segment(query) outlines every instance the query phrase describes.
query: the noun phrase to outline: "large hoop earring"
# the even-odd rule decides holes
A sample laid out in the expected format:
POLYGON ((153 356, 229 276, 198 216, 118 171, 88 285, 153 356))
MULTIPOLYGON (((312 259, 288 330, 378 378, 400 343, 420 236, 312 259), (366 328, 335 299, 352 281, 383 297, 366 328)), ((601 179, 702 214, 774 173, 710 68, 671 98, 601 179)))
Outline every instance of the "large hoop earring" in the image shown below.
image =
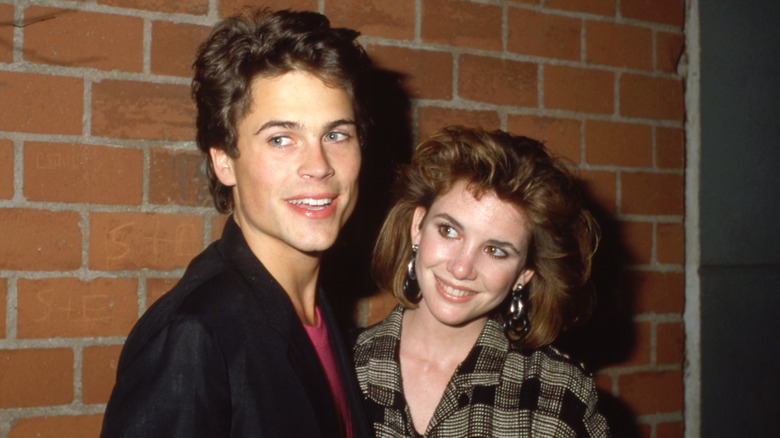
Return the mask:
POLYGON ((418 303, 421 299, 418 281, 417 283, 416 279, 415 264, 417 252, 420 246, 416 245, 412 245, 412 249, 411 258, 407 266, 407 274, 403 286, 404 295, 406 299, 412 303, 418 303))
POLYGON ((529 306, 527 302, 528 298, 527 290, 523 288, 523 285, 519 284, 511 291, 509 311, 505 318, 504 325, 504 331, 507 336, 514 339, 519 340, 526 336, 530 328, 528 317, 527 318, 529 306))

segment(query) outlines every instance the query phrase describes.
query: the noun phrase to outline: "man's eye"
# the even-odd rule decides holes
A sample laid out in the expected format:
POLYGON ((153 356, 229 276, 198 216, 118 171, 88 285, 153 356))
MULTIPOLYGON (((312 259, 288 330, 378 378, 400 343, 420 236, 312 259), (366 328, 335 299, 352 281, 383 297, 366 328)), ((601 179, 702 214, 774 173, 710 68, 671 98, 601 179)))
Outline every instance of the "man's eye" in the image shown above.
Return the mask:
POLYGON ((349 137, 345 134, 340 132, 337 132, 333 131, 335 132, 330 132, 325 135, 325 140, 331 142, 337 142, 345 140, 349 137))
POLYGON ((283 136, 274 136, 276 137, 272 137, 269 141, 270 144, 276 147, 284 147, 289 145, 293 142, 292 141, 289 137, 283 136))

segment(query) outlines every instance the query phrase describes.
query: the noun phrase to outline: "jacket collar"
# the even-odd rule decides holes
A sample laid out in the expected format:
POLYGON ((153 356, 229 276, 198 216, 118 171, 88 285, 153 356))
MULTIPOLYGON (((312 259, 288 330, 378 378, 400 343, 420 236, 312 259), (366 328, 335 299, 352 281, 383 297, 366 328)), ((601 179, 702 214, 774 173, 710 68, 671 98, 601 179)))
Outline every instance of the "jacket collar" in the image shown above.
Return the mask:
MULTIPOLYGON (((370 356, 366 369, 356 371, 365 375, 360 380, 366 396, 381 406, 392 408, 401 408, 405 405, 400 369, 400 336, 404 309, 398 305, 382 323, 362 333, 357 340, 356 355, 366 354, 370 356)), ((496 318, 490 318, 466 358, 457 368, 433 417, 432 422, 438 417, 445 418, 449 411, 456 407, 459 394, 470 391, 477 386, 498 386, 510 344, 496 318)))
MULTIPOLYGON (((306 336, 299 319, 286 292, 251 250, 240 228, 231 214, 224 226, 221 238, 215 243, 216 249, 223 258, 227 260, 250 285, 252 289, 262 296, 267 305, 262 306, 263 312, 262 318, 266 319, 268 327, 276 330, 285 340, 289 341, 291 337, 300 338, 302 334, 306 336)), ((320 303, 320 292, 316 300, 320 303)))

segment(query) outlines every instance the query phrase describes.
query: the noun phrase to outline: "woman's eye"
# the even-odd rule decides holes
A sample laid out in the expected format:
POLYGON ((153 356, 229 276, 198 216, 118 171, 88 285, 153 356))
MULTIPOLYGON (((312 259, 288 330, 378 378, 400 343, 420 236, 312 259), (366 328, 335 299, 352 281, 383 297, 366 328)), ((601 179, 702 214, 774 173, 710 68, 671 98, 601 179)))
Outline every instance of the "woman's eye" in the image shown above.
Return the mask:
POLYGON ((325 135, 325 140, 331 142, 337 142, 346 140, 348 137, 348 135, 340 132, 337 132, 333 131, 335 132, 330 132, 325 135))
POLYGON ((289 145, 293 142, 292 141, 289 137, 283 136, 273 136, 269 141, 269 142, 272 146, 279 147, 284 147, 289 145))
POLYGON ((440 224, 439 229, 440 234, 444 237, 450 238, 454 238, 458 237, 457 231, 452 227, 448 225, 441 225, 440 224))
POLYGON ((489 246, 485 248, 485 252, 492 257, 499 258, 503 258, 507 256, 507 253, 501 249, 493 246, 489 246))

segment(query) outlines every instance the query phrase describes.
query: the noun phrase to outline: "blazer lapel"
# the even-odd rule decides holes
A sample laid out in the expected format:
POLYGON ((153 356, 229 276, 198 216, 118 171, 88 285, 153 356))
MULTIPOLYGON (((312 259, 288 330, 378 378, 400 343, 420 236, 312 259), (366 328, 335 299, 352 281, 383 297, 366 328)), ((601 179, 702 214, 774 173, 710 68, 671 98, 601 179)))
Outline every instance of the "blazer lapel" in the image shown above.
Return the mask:
MULTIPOLYGON (((316 352, 285 291, 250 250, 240 230, 231 217, 226 224, 223 233, 225 244, 230 246, 231 251, 225 253, 225 257, 231 259, 242 275, 262 297, 266 303, 262 307, 267 326, 276 331, 280 341, 286 344, 286 358, 290 368, 299 381, 307 397, 316 416, 323 437, 331 437, 338 438, 338 419, 327 379, 316 352)), ((278 354, 285 354, 284 345, 278 354)))

